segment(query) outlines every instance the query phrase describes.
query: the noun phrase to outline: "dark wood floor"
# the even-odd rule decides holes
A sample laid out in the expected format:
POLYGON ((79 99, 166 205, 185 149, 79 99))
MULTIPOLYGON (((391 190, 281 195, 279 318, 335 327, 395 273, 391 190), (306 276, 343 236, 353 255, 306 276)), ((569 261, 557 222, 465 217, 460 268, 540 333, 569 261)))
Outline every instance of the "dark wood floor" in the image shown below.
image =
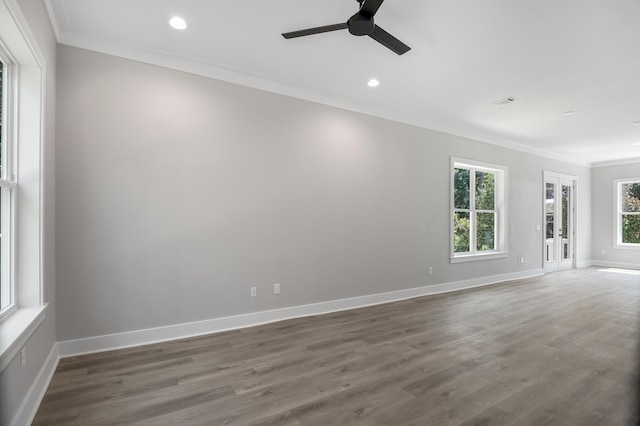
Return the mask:
POLYGON ((542 277, 443 295, 420 298, 355 310, 294 320, 202 337, 136 348, 62 359, 33 424, 38 425, 176 424, 193 425, 633 425, 637 424, 640 275, 628 275, 589 268, 554 273, 542 277))

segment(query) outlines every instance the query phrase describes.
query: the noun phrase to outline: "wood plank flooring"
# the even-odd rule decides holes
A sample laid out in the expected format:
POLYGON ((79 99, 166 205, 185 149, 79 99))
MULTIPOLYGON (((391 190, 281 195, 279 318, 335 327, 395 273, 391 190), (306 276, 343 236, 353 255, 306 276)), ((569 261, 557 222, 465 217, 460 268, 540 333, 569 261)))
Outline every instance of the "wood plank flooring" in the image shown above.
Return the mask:
POLYGON ((292 320, 213 335, 117 351, 61 359, 33 425, 43 425, 317 425, 636 425, 638 421, 640 276, 587 268, 558 272, 541 277, 442 295, 430 296, 366 308, 292 320))

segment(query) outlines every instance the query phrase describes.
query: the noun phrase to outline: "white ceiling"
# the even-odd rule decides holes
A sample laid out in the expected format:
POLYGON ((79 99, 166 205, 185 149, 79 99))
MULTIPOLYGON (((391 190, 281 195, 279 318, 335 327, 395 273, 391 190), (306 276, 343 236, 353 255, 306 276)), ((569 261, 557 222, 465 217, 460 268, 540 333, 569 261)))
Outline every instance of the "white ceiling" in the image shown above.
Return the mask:
POLYGON ((541 153, 583 164, 640 161, 640 125, 631 124, 640 120, 640 0, 385 0, 376 16, 376 23, 413 49, 400 57, 368 37, 356 37, 341 31, 285 40, 280 33, 300 29, 343 22, 358 10, 355 0, 48 0, 59 42, 209 76, 515 148, 526 152, 541 153), (173 15, 182 16, 190 26, 182 32, 167 25, 173 15), (518 100, 510 105, 498 106, 492 102, 509 96, 518 100), (382 82, 373 90, 365 84, 373 76, 382 82))

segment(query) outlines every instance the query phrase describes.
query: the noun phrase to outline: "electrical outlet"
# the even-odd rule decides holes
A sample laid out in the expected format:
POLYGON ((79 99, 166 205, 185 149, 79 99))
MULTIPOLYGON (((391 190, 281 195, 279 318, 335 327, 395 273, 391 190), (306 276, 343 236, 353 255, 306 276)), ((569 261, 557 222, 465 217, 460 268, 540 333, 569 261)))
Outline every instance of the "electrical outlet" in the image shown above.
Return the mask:
POLYGON ((523 264, 525 263, 525 260, 523 256, 521 256, 520 259, 520 263, 523 264))
POLYGON ((606 255, 606 250, 604 249, 602 249, 601 253, 602 251, 602 255, 606 255))
POLYGON ((27 363, 26 356, 26 347, 23 347, 20 352, 21 366, 21 371, 24 371, 25 368, 27 363))
POLYGON ((428 274, 431 275, 433 274, 433 268, 430 266, 428 269, 428 274))
POLYGON ((541 231, 541 225, 536 225, 536 231, 541 231))
POLYGON ((255 287, 251 287, 250 290, 250 297, 256 297, 257 295, 257 288, 255 287))
POLYGON ((275 295, 279 295, 281 291, 281 287, 280 283, 275 283, 273 286, 273 292, 275 295))

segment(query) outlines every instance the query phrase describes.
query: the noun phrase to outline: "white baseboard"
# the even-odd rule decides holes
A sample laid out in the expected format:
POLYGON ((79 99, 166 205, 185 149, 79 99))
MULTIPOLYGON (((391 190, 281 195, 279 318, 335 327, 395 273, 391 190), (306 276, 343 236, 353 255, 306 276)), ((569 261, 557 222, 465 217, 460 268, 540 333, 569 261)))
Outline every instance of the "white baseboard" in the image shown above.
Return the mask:
POLYGON ((525 271, 491 276, 440 284, 324 302, 265 311, 168 326, 86 338, 58 342, 59 357, 65 357, 161 342, 243 328, 289 319, 310 316, 363 307, 429 295, 455 291, 543 275, 543 269, 535 269, 525 271))
POLYGON ((17 426, 30 425, 35 417, 35 416, 44 396, 58 364, 59 358, 58 345, 56 342, 53 346, 44 364, 18 410, 11 424, 13 426, 17 426))
POLYGON ((599 260, 597 259, 592 261, 592 266, 597 266, 617 268, 632 269, 640 269, 640 263, 622 262, 599 260))
POLYGON ((594 265, 594 261, 590 259, 586 260, 580 260, 576 261, 576 268, 580 268, 592 266, 594 265))

